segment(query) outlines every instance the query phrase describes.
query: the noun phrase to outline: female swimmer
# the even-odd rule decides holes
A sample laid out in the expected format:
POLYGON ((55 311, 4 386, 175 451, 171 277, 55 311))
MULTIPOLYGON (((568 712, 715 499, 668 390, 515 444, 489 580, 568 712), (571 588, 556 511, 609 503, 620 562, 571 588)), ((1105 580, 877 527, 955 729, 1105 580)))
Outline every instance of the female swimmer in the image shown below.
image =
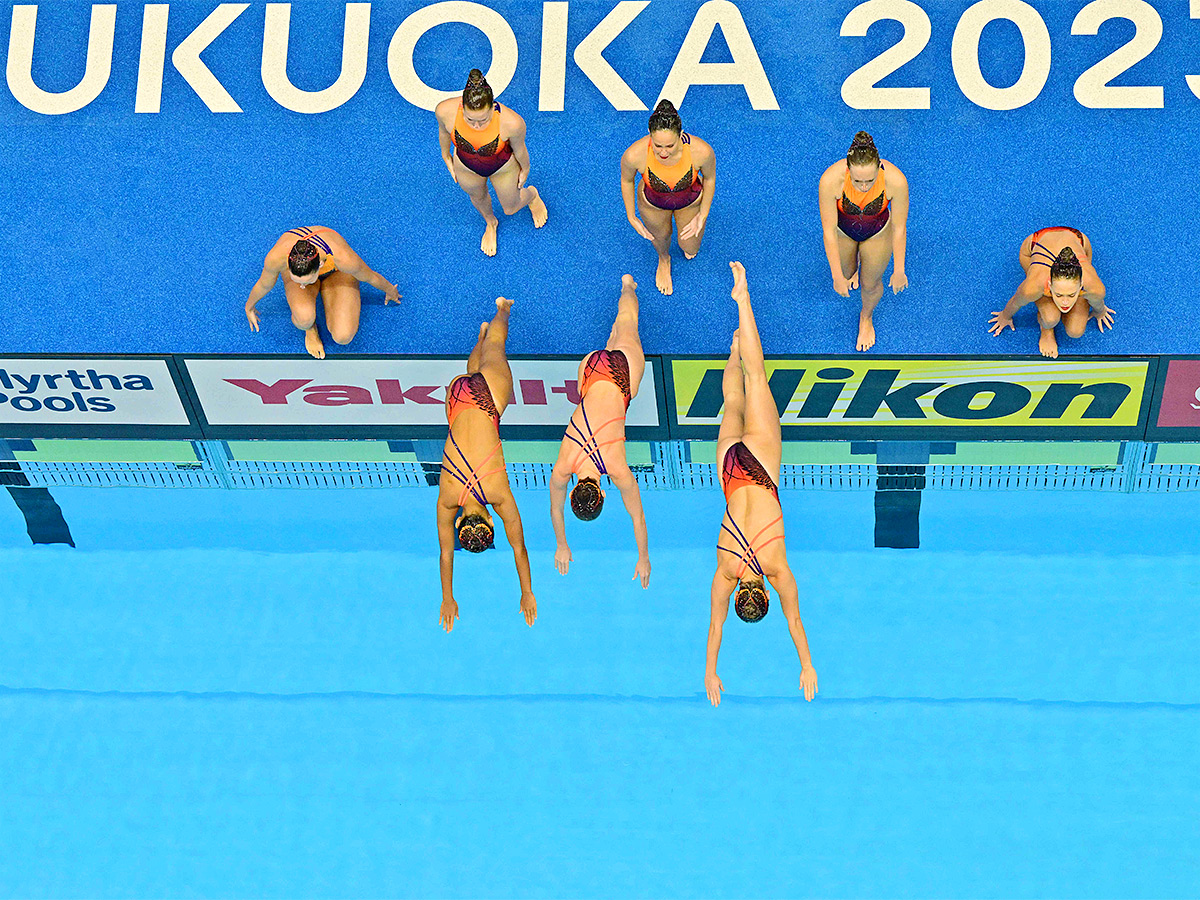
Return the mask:
POLYGON ((656 286, 662 294, 669 295, 673 292, 670 255, 672 222, 677 229, 679 247, 687 259, 693 259, 699 251, 715 188, 715 156, 711 146, 701 139, 683 132, 681 119, 673 104, 665 99, 660 101, 649 119, 649 138, 636 140, 624 153, 621 160, 621 188, 628 221, 637 233, 652 243, 658 255, 656 286), (635 177, 641 173, 641 188, 636 190, 637 208, 635 213, 635 177))
POLYGON ((861 308, 856 350, 869 350, 876 341, 872 315, 883 294, 882 276, 893 254, 895 261, 889 285, 897 295, 909 284, 905 272, 906 230, 909 201, 908 183, 904 175, 892 163, 882 160, 870 135, 860 131, 855 137, 845 159, 831 165, 819 180, 819 205, 825 251, 831 269, 834 291, 844 297, 861 284, 861 308))
POLYGON ((578 376, 579 403, 571 418, 550 478, 551 517, 557 540, 555 563, 559 573, 566 575, 572 558, 566 535, 563 510, 571 475, 579 478, 570 495, 572 510, 578 518, 587 522, 599 516, 606 496, 600 485, 600 475, 607 475, 619 492, 631 518, 638 551, 638 561, 634 575, 647 588, 650 572, 646 526, 639 488, 626 462, 624 425, 627 408, 638 390, 646 366, 638 331, 638 301, 633 277, 624 274, 617 315, 604 350, 592 352, 581 361, 578 376))
POLYGON ((479 69, 472 69, 461 98, 450 98, 438 104, 435 110, 443 159, 453 180, 466 192, 486 223, 480 249, 488 256, 496 255, 498 220, 494 213, 488 187, 490 181, 506 215, 513 215, 528 205, 536 228, 541 228, 547 221, 548 211, 536 188, 526 184, 530 170, 530 160, 525 142, 526 124, 520 115, 494 101, 492 90, 479 69))
POLYGON ((511 300, 496 298, 497 313, 490 323, 483 323, 467 364, 467 374, 456 377, 447 388, 446 408, 449 430, 442 462, 437 509, 442 595, 440 619, 443 628, 449 633, 458 617, 458 605, 453 596, 452 583, 455 536, 463 549, 479 553, 494 545, 494 524, 488 506, 501 517, 514 556, 521 589, 520 608, 528 625, 533 626, 537 613, 521 519, 508 481, 498 429, 501 415, 512 396, 513 382, 505 351, 511 300))
POLYGON ((777 490, 782 454, 780 418, 766 377, 762 347, 750 303, 743 266, 733 262, 734 286, 732 293, 739 310, 739 328, 735 331, 723 379, 724 413, 718 436, 717 461, 727 505, 718 537, 718 562, 711 589, 711 616, 707 647, 706 690, 712 705, 719 705, 723 685, 716 671, 723 626, 728 613, 730 593, 736 589, 735 609, 742 620, 753 623, 766 615, 768 605, 767 580, 775 588, 801 663, 800 687, 809 702, 817 694, 817 681, 798 607, 798 587, 785 555, 783 518, 777 490))
POLYGON ((251 330, 258 333, 260 325, 255 306, 272 288, 285 269, 284 286, 293 324, 305 333, 305 349, 318 360, 325 357, 324 345, 316 325, 316 300, 321 297, 324 304, 326 326, 335 342, 345 345, 352 340, 359 327, 361 305, 360 282, 366 282, 384 293, 384 303, 399 301, 398 289, 364 263, 343 238, 331 228, 317 226, 293 228, 281 236, 266 257, 261 275, 251 291, 244 308, 251 330))
POLYGON ((1043 357, 1058 358, 1058 346, 1054 329, 1061 320, 1069 337, 1081 337, 1090 318, 1095 318, 1100 332, 1113 326, 1114 311, 1105 304, 1106 291, 1092 264, 1092 247, 1086 235, 1070 227, 1044 228, 1027 237, 1021 244, 1018 258, 1027 275, 1003 310, 992 313, 989 331, 996 336, 1007 326, 1015 330, 1012 316, 1021 307, 1036 301, 1040 328, 1039 349, 1043 357))

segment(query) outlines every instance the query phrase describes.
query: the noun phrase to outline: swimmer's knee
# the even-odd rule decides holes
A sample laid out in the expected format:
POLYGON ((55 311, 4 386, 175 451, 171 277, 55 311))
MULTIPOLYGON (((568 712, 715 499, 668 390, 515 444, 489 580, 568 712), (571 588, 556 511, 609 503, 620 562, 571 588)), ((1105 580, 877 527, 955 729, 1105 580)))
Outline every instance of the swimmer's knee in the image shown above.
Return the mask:
POLYGON ((330 330, 330 336, 338 345, 347 345, 354 339, 357 329, 353 329, 342 327, 332 327, 330 330))
POLYGON ((524 207, 517 201, 508 202, 510 201, 501 200, 501 205, 504 212, 507 216, 511 216, 520 211, 524 207))
POLYGON ((1061 315, 1056 309, 1049 312, 1038 311, 1038 319, 1039 323, 1043 329, 1048 329, 1057 326, 1061 320, 1061 315))
POLYGON ((299 320, 293 316, 292 321, 295 327, 301 330, 306 331, 310 329, 315 323, 315 314, 313 317, 307 320, 299 320))
POLYGON ((1083 323, 1071 322, 1066 323, 1064 327, 1067 335, 1073 338, 1078 338, 1082 337, 1086 328, 1086 319, 1083 323))

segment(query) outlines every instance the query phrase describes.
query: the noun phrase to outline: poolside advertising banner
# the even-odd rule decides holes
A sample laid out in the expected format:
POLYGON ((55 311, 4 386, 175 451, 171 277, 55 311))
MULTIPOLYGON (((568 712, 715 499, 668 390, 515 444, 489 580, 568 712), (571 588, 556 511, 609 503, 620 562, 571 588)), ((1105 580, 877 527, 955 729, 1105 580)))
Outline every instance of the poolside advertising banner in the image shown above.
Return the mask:
POLYGON ((93 437, 102 438, 139 437, 200 437, 199 430, 193 427, 169 358, 109 357, 8 357, 0 357, 0 437, 93 437))
MULTIPOLYGON (((466 373, 466 358, 348 358, 317 360, 309 358, 187 357, 181 362, 202 414, 205 435, 212 438, 347 437, 444 438, 447 428, 445 408, 446 387, 456 376, 466 373)), ((501 430, 505 438, 559 439, 579 400, 577 379, 579 358, 562 359, 510 359, 515 393, 503 415, 501 430)), ((633 439, 666 439, 661 362, 648 357, 645 377, 627 413, 626 432, 633 439)))
POLYGON ((1172 358, 1160 360, 1159 389, 1150 416, 1146 439, 1150 441, 1200 441, 1200 357, 1172 358))
MULTIPOLYGON (((767 360, 769 387, 779 410, 785 439, 978 440, 993 438, 1046 439, 1141 439, 1157 364, 1154 359, 1086 360, 816 357, 767 360)), ((669 404, 672 437, 710 439, 717 435, 723 407, 722 381, 725 359, 669 359, 669 404)))

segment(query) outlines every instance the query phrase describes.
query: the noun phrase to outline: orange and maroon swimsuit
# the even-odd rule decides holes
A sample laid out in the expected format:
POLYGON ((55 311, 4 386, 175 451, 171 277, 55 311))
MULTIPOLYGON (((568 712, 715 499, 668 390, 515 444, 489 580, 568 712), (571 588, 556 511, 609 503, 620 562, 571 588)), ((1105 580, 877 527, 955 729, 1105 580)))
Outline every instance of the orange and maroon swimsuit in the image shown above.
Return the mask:
POLYGON ((690 206, 702 193, 703 181, 699 170, 693 165, 689 135, 681 133, 682 153, 680 161, 672 166, 664 166, 654 153, 652 140, 647 138, 646 167, 642 183, 643 192, 647 202, 660 209, 673 211, 690 206))
POLYGON ((461 461, 461 465, 451 460, 448 452, 443 453, 442 470, 464 485, 457 505, 462 506, 468 494, 485 506, 489 503, 481 484, 484 478, 504 471, 503 466, 487 472, 479 472, 501 448, 498 431, 500 416, 485 377, 479 372, 473 374, 455 377, 448 388, 447 411, 450 428, 449 440, 461 461), (465 408, 474 408, 488 415, 497 429, 497 445, 477 467, 472 465, 455 440, 452 425, 465 408))
POLYGON ((500 128, 501 106, 496 102, 490 123, 484 129, 478 130, 471 128, 466 124, 460 102, 456 116, 452 137, 456 153, 465 166, 484 178, 489 177, 505 165, 513 154, 509 141, 500 139, 500 128))
POLYGON ((599 436, 609 425, 623 425, 625 415, 612 418, 593 429, 588 419, 584 399, 592 385, 599 381, 606 381, 615 385, 622 391, 626 411, 631 401, 631 381, 628 361, 622 350, 606 350, 595 351, 588 359, 579 385, 580 403, 579 408, 584 420, 584 427, 580 428, 573 419, 568 424, 565 437, 577 445, 580 449, 571 466, 573 472, 582 457, 586 455, 601 474, 608 474, 600 451, 601 447, 625 441, 623 427, 619 436, 605 441, 600 441, 599 436))
POLYGON ((755 547, 755 543, 766 531, 782 521, 782 513, 749 539, 733 519, 728 507, 729 498, 739 489, 749 485, 755 485, 769 490, 778 505, 779 501, 777 487, 765 469, 743 442, 739 441, 728 449, 723 461, 721 475, 722 489, 727 501, 726 516, 729 521, 729 526, 722 522, 721 529, 733 539, 738 549, 722 546, 718 541, 718 550, 736 555, 740 563, 737 575, 739 581, 748 569, 761 579, 766 578, 757 556, 767 545, 784 539, 783 532, 755 547))
POLYGON ((865 192, 858 190, 854 185, 847 165, 843 186, 842 197, 837 200, 838 227, 850 239, 860 243, 878 234, 888 222, 890 215, 890 199, 886 194, 886 181, 884 167, 881 162, 875 183, 865 192))

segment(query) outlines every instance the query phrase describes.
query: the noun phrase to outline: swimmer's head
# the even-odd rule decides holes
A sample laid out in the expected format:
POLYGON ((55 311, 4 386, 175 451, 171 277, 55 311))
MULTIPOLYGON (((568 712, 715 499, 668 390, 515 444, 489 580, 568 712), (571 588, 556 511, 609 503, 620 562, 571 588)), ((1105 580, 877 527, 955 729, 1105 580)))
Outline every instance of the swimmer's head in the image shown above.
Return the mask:
POLYGON ((649 119, 648 127, 653 151, 659 158, 665 160, 674 154, 681 140, 682 124, 680 116, 671 101, 663 99, 658 104, 649 119))
POLYGON ((767 613, 769 605, 768 595, 763 580, 741 580, 738 584, 735 602, 735 610, 738 616, 745 622, 752 623, 761 620, 767 613))
POLYGON ((578 519, 585 521, 590 521, 600 516, 604 503, 604 493, 601 489, 597 478, 586 477, 579 480, 573 489, 570 496, 571 508, 578 519))
POLYGON ((880 157, 871 135, 864 131, 860 131, 855 136, 847 153, 847 162, 852 183, 858 190, 863 191, 869 190, 876 180, 880 163, 880 157))
POLYGON ((494 95, 481 70, 472 68, 462 95, 464 117, 469 124, 478 127, 483 127, 490 121, 490 117, 494 107, 494 95), (472 117, 470 113, 485 114, 472 117))
POLYGON ((295 281, 304 284, 309 284, 316 280, 315 274, 320 266, 320 257, 316 245, 306 239, 301 239, 294 244, 288 256, 288 268, 295 281))
POLYGON ((1069 247, 1061 250, 1050 270, 1049 285, 1049 293, 1052 300, 1063 312, 1069 311, 1078 300, 1082 290, 1082 267, 1074 251, 1069 247))
POLYGON ((476 513, 462 515, 456 523, 456 527, 459 544, 469 552, 478 553, 486 550, 493 546, 494 540, 494 529, 490 521, 484 515, 476 513))

